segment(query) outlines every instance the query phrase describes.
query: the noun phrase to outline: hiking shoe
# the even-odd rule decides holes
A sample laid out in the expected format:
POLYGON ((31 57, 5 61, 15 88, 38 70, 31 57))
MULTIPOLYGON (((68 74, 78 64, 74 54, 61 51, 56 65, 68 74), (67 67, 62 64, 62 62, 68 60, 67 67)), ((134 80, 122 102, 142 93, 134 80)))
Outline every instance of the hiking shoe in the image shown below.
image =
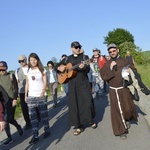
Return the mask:
POLYGON ((38 139, 40 138, 36 137, 33 136, 30 142, 28 143, 32 145, 38 142, 40 140, 38 139))
POLYGON ((8 137, 4 142, 3 144, 6 146, 13 142, 12 138, 10 137, 8 137))
POLYGON ((50 137, 50 132, 45 132, 43 138, 46 139, 49 135, 50 137))
POLYGON ((23 131, 20 125, 17 127, 17 128, 19 135, 23 135, 23 131))
POLYGON ((129 121, 126 121, 127 130, 128 129, 131 127, 131 126, 129 121))
POLYGON ((121 133, 120 138, 124 140, 124 139, 128 138, 127 137, 126 133, 123 134, 122 135, 121 133))

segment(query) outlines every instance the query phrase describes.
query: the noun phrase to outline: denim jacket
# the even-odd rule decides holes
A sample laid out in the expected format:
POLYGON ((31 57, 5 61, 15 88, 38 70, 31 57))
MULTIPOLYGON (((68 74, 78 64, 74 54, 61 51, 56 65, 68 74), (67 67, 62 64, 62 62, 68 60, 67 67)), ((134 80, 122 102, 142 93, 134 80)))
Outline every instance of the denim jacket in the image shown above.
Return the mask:
MULTIPOLYGON (((53 69, 52 71, 53 77, 54 75, 55 82, 58 82, 57 72, 53 69)), ((49 85, 50 81, 50 70, 47 70, 47 74, 46 72, 47 76, 47 82, 49 85)))

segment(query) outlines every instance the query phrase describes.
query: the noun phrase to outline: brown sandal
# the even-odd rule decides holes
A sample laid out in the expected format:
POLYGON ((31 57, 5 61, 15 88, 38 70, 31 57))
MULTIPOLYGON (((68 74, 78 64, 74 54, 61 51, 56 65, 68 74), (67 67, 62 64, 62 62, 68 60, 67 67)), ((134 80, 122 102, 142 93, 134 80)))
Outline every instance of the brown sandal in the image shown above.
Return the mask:
POLYGON ((76 136, 83 132, 85 130, 82 128, 78 128, 72 133, 76 136))

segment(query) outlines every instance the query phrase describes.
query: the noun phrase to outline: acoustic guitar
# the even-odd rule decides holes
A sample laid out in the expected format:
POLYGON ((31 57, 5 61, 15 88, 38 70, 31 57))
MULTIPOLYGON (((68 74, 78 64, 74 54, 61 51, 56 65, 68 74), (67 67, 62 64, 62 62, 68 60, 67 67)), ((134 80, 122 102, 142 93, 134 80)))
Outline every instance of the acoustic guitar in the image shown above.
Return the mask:
MULTIPOLYGON (((66 66, 65 70, 63 71, 65 72, 61 72, 57 74, 58 78, 58 82, 61 84, 67 83, 69 80, 75 77, 77 73, 74 69, 76 69, 80 64, 80 63, 73 66, 71 63, 68 63, 66 66)), ((89 60, 84 60, 86 61, 82 61, 82 63, 87 64, 89 64, 89 60)))

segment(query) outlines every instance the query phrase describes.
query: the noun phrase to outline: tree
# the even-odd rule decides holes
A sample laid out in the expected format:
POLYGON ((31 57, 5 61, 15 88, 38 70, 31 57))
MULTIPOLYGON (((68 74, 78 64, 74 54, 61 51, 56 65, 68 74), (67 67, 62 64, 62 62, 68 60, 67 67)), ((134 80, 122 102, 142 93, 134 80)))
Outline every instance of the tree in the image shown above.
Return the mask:
POLYGON ((51 60, 51 62, 52 60, 54 64, 57 63, 57 58, 56 57, 52 57, 51 60))
POLYGON ((128 31, 124 29, 120 28, 116 28, 118 29, 114 29, 113 31, 109 31, 107 36, 104 37, 104 44, 110 45, 108 44, 114 43, 118 46, 123 43, 126 42, 130 42, 134 43, 134 38, 132 34, 128 31))
POLYGON ((126 52, 129 51, 130 51, 130 54, 134 57, 136 54, 136 50, 135 52, 136 48, 135 44, 134 44, 131 42, 125 42, 121 44, 117 47, 120 49, 120 55, 125 58, 126 56, 126 52))
POLYGON ((120 55, 125 58, 126 56, 126 52, 129 51, 130 51, 131 56, 132 56, 137 64, 142 64, 144 62, 143 57, 143 53, 141 52, 142 50, 134 44, 131 42, 125 42, 121 44, 120 44, 118 48, 120 49, 120 55))

